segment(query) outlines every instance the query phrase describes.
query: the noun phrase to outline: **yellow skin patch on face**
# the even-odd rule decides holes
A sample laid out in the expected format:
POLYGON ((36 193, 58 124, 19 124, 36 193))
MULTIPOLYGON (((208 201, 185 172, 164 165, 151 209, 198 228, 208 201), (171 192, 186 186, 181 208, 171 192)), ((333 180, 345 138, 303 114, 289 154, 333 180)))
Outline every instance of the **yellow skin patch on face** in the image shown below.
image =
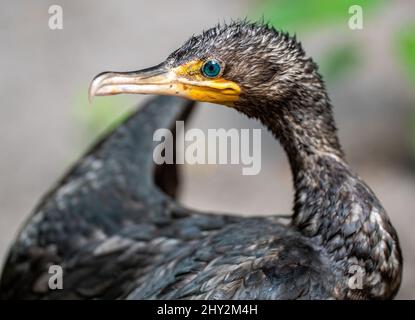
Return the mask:
POLYGON ((194 60, 171 70, 177 75, 177 80, 176 85, 180 85, 181 93, 186 97, 193 100, 229 105, 238 100, 241 91, 240 87, 236 83, 221 77, 211 79, 206 77, 201 73, 201 69, 204 63, 202 60, 194 60))

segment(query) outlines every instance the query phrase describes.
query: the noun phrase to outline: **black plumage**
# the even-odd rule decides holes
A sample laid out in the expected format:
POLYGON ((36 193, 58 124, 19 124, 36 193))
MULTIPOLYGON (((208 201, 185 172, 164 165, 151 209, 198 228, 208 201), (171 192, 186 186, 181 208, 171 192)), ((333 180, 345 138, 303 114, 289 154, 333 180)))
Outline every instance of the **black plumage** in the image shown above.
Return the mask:
POLYGON ((175 165, 155 166, 152 155, 155 144, 152 139, 154 129, 171 127, 175 120, 186 118, 192 109, 192 102, 173 97, 155 97, 90 151, 40 203, 14 243, 4 268, 0 286, 0 297, 5 298, 28 298, 39 299, 68 298, 189 299, 384 299, 394 297, 401 282, 402 260, 397 235, 380 203, 372 191, 348 166, 338 141, 330 102, 315 63, 308 57, 295 39, 266 25, 244 22, 235 22, 218 26, 192 38, 166 59, 162 68, 174 68, 197 58, 201 60, 213 57, 225 63, 223 77, 240 85, 241 95, 231 106, 250 117, 258 119, 278 138, 287 153, 293 175, 295 197, 292 220, 286 225, 277 217, 257 217, 247 218, 199 212, 184 208, 173 199, 178 179, 175 165), (48 267, 53 264, 62 265, 64 272, 64 290, 49 290, 48 285, 48 267), (357 269, 362 275, 361 286, 355 287, 351 281, 357 269))

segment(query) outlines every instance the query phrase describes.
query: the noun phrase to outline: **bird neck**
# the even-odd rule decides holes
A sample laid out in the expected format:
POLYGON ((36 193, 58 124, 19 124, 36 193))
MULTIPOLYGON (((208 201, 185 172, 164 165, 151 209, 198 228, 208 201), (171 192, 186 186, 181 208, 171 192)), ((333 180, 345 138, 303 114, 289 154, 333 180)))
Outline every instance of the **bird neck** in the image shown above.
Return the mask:
MULTIPOLYGON (((293 225, 305 235, 310 236, 316 236, 323 239, 331 233, 320 226, 326 224, 327 220, 334 221, 338 218, 333 202, 346 180, 357 178, 346 163, 343 152, 339 143, 332 113, 332 108, 327 98, 319 100, 313 105, 309 104, 305 101, 300 102, 294 99, 290 103, 280 104, 276 107, 265 109, 273 110, 274 114, 268 114, 261 120, 273 133, 279 140, 287 154, 293 176, 295 194, 293 214, 293 225)), ((345 206, 352 206, 352 199, 345 198, 341 200, 345 206)))
POLYGON ((327 98, 320 100, 313 98, 314 104, 301 105, 297 102, 266 108, 275 112, 264 116, 260 119, 275 135, 280 141, 288 156, 293 175, 295 193, 292 226, 315 243, 326 249, 328 255, 345 275, 350 277, 350 269, 357 266, 362 269, 368 279, 365 285, 371 296, 381 296, 386 290, 395 293, 400 283, 401 263, 401 255, 397 235, 380 203, 367 185, 353 172, 345 161, 337 136, 330 104, 327 98), (381 282, 388 284, 382 287, 381 282))

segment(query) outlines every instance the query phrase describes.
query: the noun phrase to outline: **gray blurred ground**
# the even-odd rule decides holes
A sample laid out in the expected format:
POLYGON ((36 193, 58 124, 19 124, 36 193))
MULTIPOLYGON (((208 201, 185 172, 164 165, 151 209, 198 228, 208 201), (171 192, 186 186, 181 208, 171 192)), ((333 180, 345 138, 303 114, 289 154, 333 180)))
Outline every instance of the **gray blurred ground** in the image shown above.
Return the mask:
MULTIPOLYGON (((132 1, 34 1, 27 0, 4 3, 0 15, 0 95, 1 99, 0 114, 0 259, 4 258, 7 248, 16 232, 40 197, 96 137, 88 135, 74 115, 74 104, 79 96, 86 101, 86 92, 90 79, 97 73, 104 70, 125 70, 142 68, 162 61, 171 50, 177 47, 189 36, 222 20, 246 16, 256 4, 254 0, 236 1, 132 1), (48 30, 48 7, 52 4, 62 4, 64 12, 64 29, 59 31, 48 30)), ((365 24, 365 30, 355 33, 347 29, 346 20, 342 27, 330 28, 320 33, 299 35, 308 53, 320 59, 328 46, 356 37, 363 41, 365 58, 359 72, 327 86, 335 108, 340 135, 350 163, 375 191, 387 210, 398 231, 404 252, 404 278, 399 298, 415 299, 415 233, 411 231, 415 221, 413 210, 415 203, 415 174, 410 164, 407 149, 407 118, 413 102, 413 91, 403 79, 402 72, 391 57, 394 53, 390 37, 403 23, 414 19, 415 2, 399 1, 387 6, 382 13, 365 24)), ((291 179, 287 162, 281 148, 264 129, 262 149, 262 171, 257 177, 242 176, 239 166, 185 166, 182 203, 195 208, 247 214, 270 214, 290 211, 292 196, 291 179)), ((203 104, 190 125, 201 128, 260 127, 257 123, 222 107, 203 104)), ((112 96, 123 104, 143 101, 143 97, 131 97, 129 101, 112 96)))

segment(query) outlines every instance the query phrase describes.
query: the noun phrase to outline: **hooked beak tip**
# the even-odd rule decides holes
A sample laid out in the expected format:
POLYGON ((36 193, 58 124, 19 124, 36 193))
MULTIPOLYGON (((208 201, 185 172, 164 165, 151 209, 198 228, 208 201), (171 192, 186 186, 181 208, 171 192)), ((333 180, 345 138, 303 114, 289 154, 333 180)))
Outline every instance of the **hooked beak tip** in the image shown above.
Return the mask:
POLYGON ((92 82, 90 84, 88 92, 88 100, 91 105, 92 102, 94 97, 100 94, 98 92, 101 86, 104 79, 108 76, 109 72, 102 72, 93 78, 92 82))

